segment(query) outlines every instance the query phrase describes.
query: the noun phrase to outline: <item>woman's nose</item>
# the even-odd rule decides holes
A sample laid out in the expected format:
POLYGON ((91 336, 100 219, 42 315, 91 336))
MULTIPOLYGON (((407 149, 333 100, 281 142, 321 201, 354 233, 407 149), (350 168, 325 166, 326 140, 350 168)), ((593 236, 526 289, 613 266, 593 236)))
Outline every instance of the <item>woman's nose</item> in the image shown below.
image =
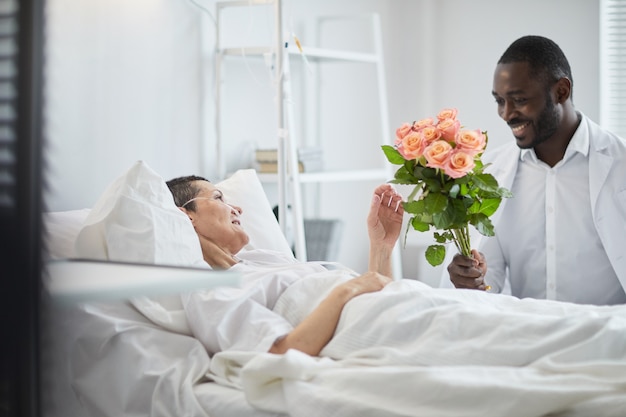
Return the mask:
POLYGON ((235 212, 239 215, 241 215, 243 211, 241 207, 230 204, 227 205, 235 212))

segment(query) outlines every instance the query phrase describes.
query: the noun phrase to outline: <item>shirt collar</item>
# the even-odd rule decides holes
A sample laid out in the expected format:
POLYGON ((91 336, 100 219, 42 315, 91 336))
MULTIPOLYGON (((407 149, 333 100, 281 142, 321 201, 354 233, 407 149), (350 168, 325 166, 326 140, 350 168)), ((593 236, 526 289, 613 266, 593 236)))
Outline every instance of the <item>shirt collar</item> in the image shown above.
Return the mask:
MULTIPOLYGON (((587 119, 580 114, 577 113, 581 119, 580 123, 568 145, 563 160, 567 160, 577 152, 586 157, 588 156, 590 144, 587 125, 587 119)), ((533 149, 521 149, 520 156, 520 162, 530 157, 530 161, 537 162, 537 157, 533 149)))

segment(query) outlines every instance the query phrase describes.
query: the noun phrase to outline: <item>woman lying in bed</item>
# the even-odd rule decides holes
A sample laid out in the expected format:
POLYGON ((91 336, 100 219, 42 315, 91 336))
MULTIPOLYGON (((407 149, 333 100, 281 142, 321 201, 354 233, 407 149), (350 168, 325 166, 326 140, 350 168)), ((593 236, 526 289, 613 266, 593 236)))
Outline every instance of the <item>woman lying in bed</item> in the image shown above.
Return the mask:
POLYGON ((400 232, 404 210, 401 203, 402 197, 388 184, 380 185, 374 192, 367 224, 370 243, 369 272, 357 276, 351 271, 345 270, 327 295, 309 315, 293 328, 282 317, 271 311, 282 292, 301 277, 327 271, 326 267, 318 263, 301 264, 281 253, 259 250, 239 253, 248 242, 248 236, 240 222, 241 208, 230 205, 225 201, 222 192, 206 179, 196 176, 175 178, 167 182, 176 204, 189 217, 200 240, 204 259, 214 268, 225 269, 233 267, 243 271, 246 279, 257 281, 256 269, 265 277, 247 287, 247 291, 255 294, 239 294, 238 289, 190 295, 186 299, 186 310, 195 333, 200 338, 211 353, 227 349, 254 350, 265 349, 273 353, 283 353, 290 349, 296 349, 316 357, 333 336, 343 308, 348 301, 362 294, 379 291, 391 282, 391 254, 400 232), (247 330, 246 317, 253 321, 247 330), (212 311, 212 318, 205 317, 207 311, 212 311), (243 308, 236 304, 249 304, 243 308), (269 270, 271 275, 263 274, 269 270))
POLYGON ((369 272, 361 275, 341 266, 297 261, 292 257, 265 250, 242 250, 248 238, 239 221, 240 208, 228 205, 219 190, 206 180, 196 177, 188 177, 168 182, 177 206, 188 215, 200 240, 205 259, 211 266, 239 271, 245 280, 242 288, 222 288, 183 295, 183 305, 190 328, 211 355, 219 352, 232 351, 283 353, 292 348, 314 356, 363 360, 369 363, 418 366, 455 365, 524 366, 533 363, 575 363, 598 359, 626 364, 626 310, 622 307, 598 307, 542 300, 524 299, 479 291, 435 289, 415 280, 391 280, 390 254, 400 232, 403 213, 401 198, 389 184, 376 187, 367 221, 370 249, 369 272))

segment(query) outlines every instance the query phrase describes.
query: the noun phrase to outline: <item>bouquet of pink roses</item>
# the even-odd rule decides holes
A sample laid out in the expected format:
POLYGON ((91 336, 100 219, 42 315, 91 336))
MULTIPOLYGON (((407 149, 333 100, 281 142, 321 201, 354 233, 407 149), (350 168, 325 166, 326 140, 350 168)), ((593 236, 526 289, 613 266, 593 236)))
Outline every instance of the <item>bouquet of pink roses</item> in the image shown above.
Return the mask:
POLYGON ((463 129, 458 119, 456 109, 449 108, 441 110, 436 119, 430 118, 420 120, 411 124, 405 123, 396 130, 395 146, 383 145, 383 150, 389 162, 400 166, 391 183, 416 185, 403 204, 405 211, 413 215, 408 224, 421 233, 433 229, 437 244, 429 246, 426 252, 426 258, 432 266, 441 264, 445 257, 445 244, 452 241, 462 255, 471 256, 469 223, 485 236, 494 236, 494 228, 489 218, 498 208, 502 199, 511 197, 510 191, 499 186, 497 180, 490 174, 482 172, 485 167, 480 159, 487 145, 487 131, 463 129))

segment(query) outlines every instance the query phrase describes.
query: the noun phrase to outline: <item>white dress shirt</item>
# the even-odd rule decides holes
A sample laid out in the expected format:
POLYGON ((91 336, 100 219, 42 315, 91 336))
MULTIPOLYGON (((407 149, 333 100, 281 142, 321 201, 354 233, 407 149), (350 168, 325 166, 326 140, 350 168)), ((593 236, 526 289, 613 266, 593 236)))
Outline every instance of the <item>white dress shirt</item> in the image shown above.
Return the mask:
POLYGON ((494 238, 485 239, 482 249, 489 265, 486 280, 497 291, 503 288, 507 265, 512 295, 520 297, 544 298, 582 303, 607 304, 626 303, 626 295, 610 263, 593 222, 591 210, 589 183, 589 138, 586 129, 578 129, 571 141, 562 160, 552 167, 537 159, 533 149, 522 150, 512 189, 513 197, 506 204, 494 238))

